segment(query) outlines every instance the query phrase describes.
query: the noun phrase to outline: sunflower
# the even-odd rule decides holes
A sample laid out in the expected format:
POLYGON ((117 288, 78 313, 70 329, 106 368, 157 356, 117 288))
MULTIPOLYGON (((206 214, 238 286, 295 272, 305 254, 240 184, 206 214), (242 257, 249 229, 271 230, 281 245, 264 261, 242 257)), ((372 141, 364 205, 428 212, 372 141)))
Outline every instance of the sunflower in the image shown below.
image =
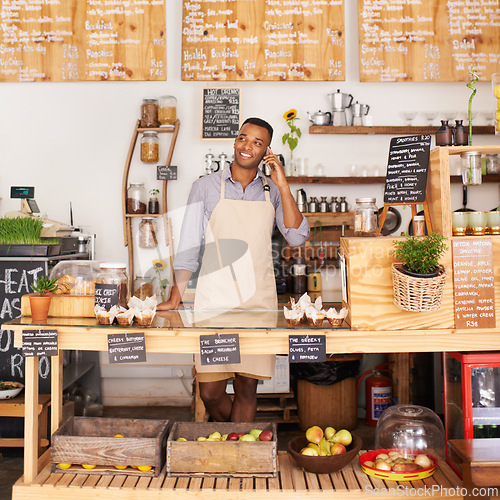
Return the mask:
POLYGON ((153 265, 156 268, 154 269, 162 270, 166 268, 167 267, 167 263, 164 260, 160 259, 156 259, 152 261, 153 265))
POLYGON ((287 120, 295 118, 297 114, 297 110, 292 108, 293 109, 291 109, 283 114, 283 118, 287 120))

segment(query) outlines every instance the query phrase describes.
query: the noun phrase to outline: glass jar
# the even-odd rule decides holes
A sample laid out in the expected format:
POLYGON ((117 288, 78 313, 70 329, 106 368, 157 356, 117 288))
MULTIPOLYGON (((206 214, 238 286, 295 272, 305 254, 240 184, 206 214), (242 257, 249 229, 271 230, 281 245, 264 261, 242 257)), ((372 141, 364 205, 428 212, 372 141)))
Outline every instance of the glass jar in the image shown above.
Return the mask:
POLYGON ((127 308, 128 296, 128 277, 126 271, 126 264, 122 263, 110 263, 100 263, 100 271, 96 278, 95 289, 95 304, 103 307, 108 310, 115 305, 127 308))
POLYGON ((133 295, 141 300, 145 300, 148 297, 152 297, 154 294, 153 287, 151 281, 151 279, 144 276, 136 276, 134 280, 133 287, 133 295))
POLYGON ((151 131, 147 131, 143 133, 141 140, 141 151, 140 155, 141 161, 150 163, 159 161, 159 142, 158 133, 151 131))
POLYGON ((159 98, 158 119, 161 126, 165 126, 174 125, 176 118, 176 106, 177 102, 175 97, 171 96, 162 96, 159 98))
POLYGON ((376 236, 378 226, 377 221, 377 213, 378 211, 375 198, 357 198, 354 210, 354 236, 376 236))
POLYGON ((155 248, 158 243, 155 229, 154 225, 153 218, 148 217, 144 217, 141 222, 139 226, 139 232, 138 243, 139 247, 144 248, 155 248))
POLYGON ((306 292, 307 283, 306 270, 306 266, 305 259, 300 256, 296 258, 292 267, 293 285, 293 292, 296 294, 302 294, 306 292))
POLYGON ((421 237, 425 236, 426 226, 425 216, 423 215, 416 215, 414 216, 413 217, 413 235, 417 237, 421 237))
POLYGON ((140 128, 150 128, 159 126, 158 115, 158 102, 156 99, 146 98, 142 100, 141 111, 140 128))
POLYGON ((487 154, 485 158, 486 166, 485 164, 486 170, 486 174, 496 175, 500 174, 500 156, 496 154, 487 154))
POLYGON ((158 197, 154 195, 149 198, 148 205, 148 213, 151 214, 159 214, 160 212, 160 207, 158 197))
POLYGON ((452 146, 453 142, 452 128, 448 124, 448 120, 441 120, 441 127, 437 130, 435 134, 435 138, 436 146, 452 146))
POLYGON ((143 183, 131 183, 127 191, 127 214, 145 214, 147 206, 146 203, 146 192, 143 183))
POLYGON ((463 185, 480 185, 482 182, 482 173, 481 156, 481 152, 477 151, 467 151, 460 154, 462 164, 461 167, 462 179, 463 185))

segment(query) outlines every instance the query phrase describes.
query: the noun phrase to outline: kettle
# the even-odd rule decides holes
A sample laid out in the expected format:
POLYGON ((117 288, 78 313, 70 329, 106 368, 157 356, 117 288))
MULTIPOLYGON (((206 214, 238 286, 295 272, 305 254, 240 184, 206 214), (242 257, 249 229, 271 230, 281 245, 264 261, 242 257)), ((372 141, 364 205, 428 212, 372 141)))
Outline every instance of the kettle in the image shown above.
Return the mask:
POLYGON ((310 213, 317 212, 318 210, 318 200, 315 198, 317 197, 311 197, 308 204, 308 209, 310 213))
POLYGON ((308 117, 311 122, 315 125, 321 126, 322 125, 329 125, 331 121, 331 114, 330 112, 326 112, 324 113, 320 111, 318 111, 311 116, 309 112, 307 112, 308 117))
POLYGON ((296 202, 299 209, 301 213, 307 212, 308 210, 307 197, 306 193, 304 189, 298 189, 296 195, 296 202))

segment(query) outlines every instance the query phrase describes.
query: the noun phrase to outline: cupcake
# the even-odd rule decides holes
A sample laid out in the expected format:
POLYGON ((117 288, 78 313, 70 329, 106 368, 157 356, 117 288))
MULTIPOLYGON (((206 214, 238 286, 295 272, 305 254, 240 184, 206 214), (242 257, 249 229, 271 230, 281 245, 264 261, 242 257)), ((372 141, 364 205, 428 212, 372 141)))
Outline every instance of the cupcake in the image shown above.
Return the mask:
POLYGON ((305 314, 308 322, 310 326, 317 327, 321 327, 325 318, 326 314, 323 309, 319 310, 313 305, 310 305, 306 310, 305 314))
POLYGON ((116 319, 119 325, 125 326, 129 326, 132 325, 134 318, 134 311, 129 309, 130 310, 120 307, 118 312, 116 316, 116 319))
POLYGON ((284 307, 284 316, 287 322, 289 327, 295 327, 299 325, 302 320, 304 314, 302 310, 297 308, 288 309, 285 305, 284 307))
POLYGON ((156 307, 157 303, 156 296, 148 297, 143 300, 133 296, 128 302, 129 310, 133 311, 134 317, 138 324, 142 326, 150 326, 152 323, 156 313, 156 307))
POLYGON ((107 310, 102 306, 96 305, 94 309, 95 316, 100 324, 105 325, 112 325, 116 316, 118 312, 117 306, 114 306, 107 310))
POLYGON ((338 313, 335 308, 330 308, 326 313, 326 317, 332 327, 337 327, 341 325, 346 317, 348 312, 348 308, 342 308, 338 313))

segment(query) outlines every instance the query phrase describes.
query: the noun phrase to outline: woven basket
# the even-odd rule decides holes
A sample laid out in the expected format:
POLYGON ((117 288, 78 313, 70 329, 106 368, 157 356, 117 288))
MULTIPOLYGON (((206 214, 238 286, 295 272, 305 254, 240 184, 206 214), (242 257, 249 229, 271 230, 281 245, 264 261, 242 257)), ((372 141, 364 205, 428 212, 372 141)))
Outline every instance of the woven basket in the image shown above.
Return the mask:
POLYGON ((443 290, 446 279, 446 271, 442 265, 439 266, 439 272, 438 276, 430 278, 418 278, 407 275, 403 272, 401 263, 393 263, 391 267, 393 284, 394 300, 394 304, 401 309, 412 312, 420 312, 433 311, 439 309, 441 305, 443 290))

